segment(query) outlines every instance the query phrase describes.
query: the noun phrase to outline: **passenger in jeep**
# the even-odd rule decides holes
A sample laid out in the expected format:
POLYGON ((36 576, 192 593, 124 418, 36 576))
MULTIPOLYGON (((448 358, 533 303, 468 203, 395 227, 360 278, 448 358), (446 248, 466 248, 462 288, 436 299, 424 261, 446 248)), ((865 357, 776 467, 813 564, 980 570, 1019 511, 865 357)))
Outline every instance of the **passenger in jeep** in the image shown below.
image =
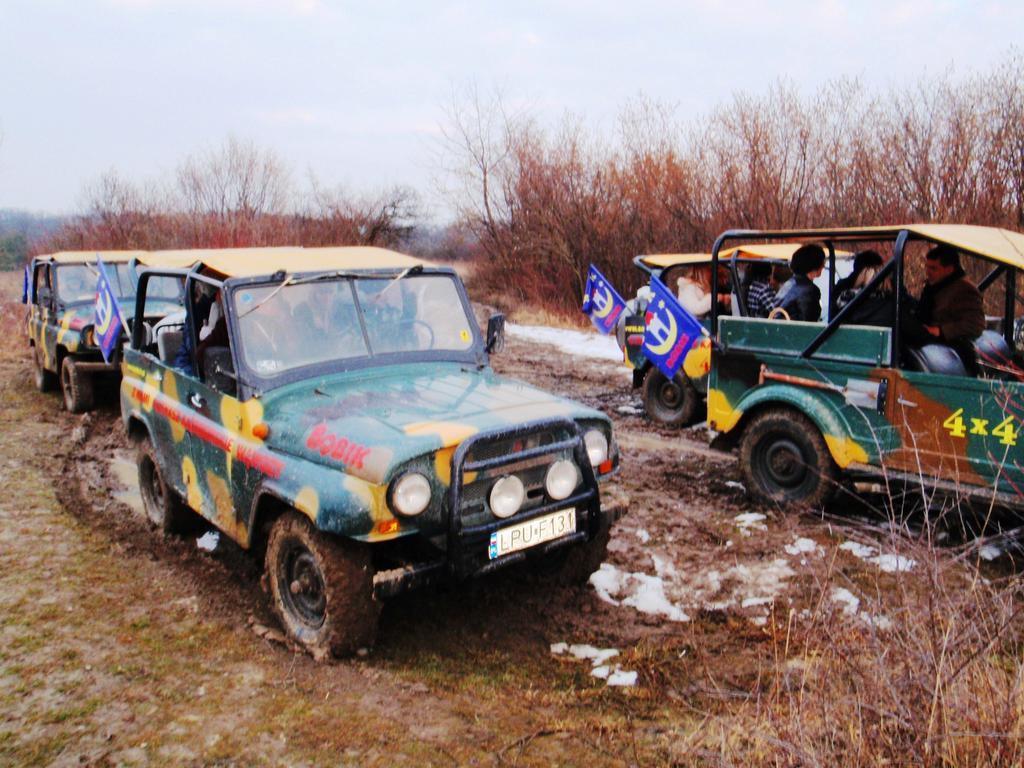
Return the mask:
POLYGON ((917 308, 917 316, 933 343, 944 343, 954 348, 961 358, 966 369, 973 375, 977 375, 977 364, 972 342, 985 330, 985 318, 982 295, 974 284, 968 279, 960 264, 958 251, 950 246, 940 245, 930 250, 926 256, 925 264, 926 280, 917 308))

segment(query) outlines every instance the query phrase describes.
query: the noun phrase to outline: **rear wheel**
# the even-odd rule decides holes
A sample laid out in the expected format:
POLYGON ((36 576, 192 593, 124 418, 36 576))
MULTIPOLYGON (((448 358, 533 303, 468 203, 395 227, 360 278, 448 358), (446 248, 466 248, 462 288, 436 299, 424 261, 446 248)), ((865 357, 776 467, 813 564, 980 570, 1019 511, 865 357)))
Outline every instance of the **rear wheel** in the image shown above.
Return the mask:
POLYGON ((58 382, 57 375, 45 368, 43 360, 43 354, 39 346, 33 346, 33 377, 36 388, 41 392, 45 392, 52 391, 56 386, 58 382))
POLYGON ((289 511, 276 520, 270 533, 265 562, 265 567, 273 601, 273 608, 287 634, 320 661, 330 655, 345 656, 372 645, 376 635, 380 607, 373 595, 373 576, 368 548, 316 530, 305 516, 289 511))
POLYGON ((185 505, 183 501, 165 481, 151 442, 147 437, 139 443, 137 457, 139 489, 145 511, 150 522, 163 533, 188 533, 194 528, 195 516, 185 505))
POLYGON ((61 382, 65 409, 71 413, 79 414, 94 408, 94 380, 92 375, 81 370, 71 356, 64 358, 61 367, 61 382))
POLYGON ((772 408, 756 415, 744 431, 740 446, 740 465, 748 490, 762 500, 783 504, 796 504, 819 508, 827 502, 836 489, 839 471, 833 460, 822 435, 815 425, 801 413, 789 408, 772 408))
POLYGON ((674 426, 684 426, 693 421, 700 402, 699 394, 688 377, 680 371, 670 380, 658 368, 652 368, 645 379, 643 387, 643 399, 646 412, 651 419, 662 424, 674 426))

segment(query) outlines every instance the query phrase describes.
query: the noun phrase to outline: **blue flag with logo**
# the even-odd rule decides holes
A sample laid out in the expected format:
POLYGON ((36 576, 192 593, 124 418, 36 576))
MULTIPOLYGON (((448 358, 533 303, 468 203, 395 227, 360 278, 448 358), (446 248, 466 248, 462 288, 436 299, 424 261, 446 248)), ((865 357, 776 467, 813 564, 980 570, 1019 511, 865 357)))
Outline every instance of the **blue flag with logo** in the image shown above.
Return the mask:
POLYGON ((96 342, 100 348, 105 361, 109 362, 117 345, 124 322, 122 318, 116 294, 108 278, 105 266, 100 258, 97 258, 98 278, 96 296, 96 314, 94 330, 96 342))
POLYGON ((595 327, 603 334, 608 334, 615 330, 616 324, 620 316, 626 307, 626 302, 592 263, 589 268, 583 299, 582 311, 589 316, 595 327))
POLYGON ((25 304, 29 303, 30 285, 31 280, 30 275, 30 269, 28 265, 24 266, 23 279, 23 284, 22 303, 25 304))
POLYGON ((675 295, 656 277, 652 277, 650 285, 653 296, 647 307, 644 338, 643 353, 670 380, 681 367, 689 349, 703 337, 706 332, 699 320, 686 310, 679 302, 675 295))

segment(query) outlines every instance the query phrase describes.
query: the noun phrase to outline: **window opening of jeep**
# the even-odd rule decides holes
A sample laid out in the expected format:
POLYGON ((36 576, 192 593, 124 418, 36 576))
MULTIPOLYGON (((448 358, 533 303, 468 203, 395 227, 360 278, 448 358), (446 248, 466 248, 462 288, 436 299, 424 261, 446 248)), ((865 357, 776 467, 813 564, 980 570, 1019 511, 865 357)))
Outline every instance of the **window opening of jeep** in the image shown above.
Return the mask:
POLYGON ((240 334, 240 354, 246 366, 259 375, 275 375, 283 371, 326 362, 402 352, 444 351, 463 352, 472 348, 471 320, 467 316, 454 280, 446 275, 413 275, 396 282, 391 278, 346 276, 333 279, 297 280, 275 285, 241 287, 233 293, 240 334))
MULTIPOLYGON (((62 264, 57 267, 57 287, 59 299, 67 305, 95 302, 98 270, 95 264, 62 264)), ((108 277, 117 296, 122 299, 132 299, 136 293, 136 287, 128 263, 104 264, 108 277)), ((151 278, 147 291, 147 299, 180 302, 180 279, 167 276, 151 278)))

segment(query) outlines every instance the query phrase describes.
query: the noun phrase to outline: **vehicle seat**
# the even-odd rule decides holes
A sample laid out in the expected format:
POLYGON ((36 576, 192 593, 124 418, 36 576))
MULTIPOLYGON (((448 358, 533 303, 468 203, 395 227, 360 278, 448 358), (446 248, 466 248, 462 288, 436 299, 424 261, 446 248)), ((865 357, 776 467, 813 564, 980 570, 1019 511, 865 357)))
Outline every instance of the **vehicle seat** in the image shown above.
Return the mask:
POLYGON ((183 329, 172 330, 170 329, 164 329, 157 337, 157 345, 159 357, 165 363, 172 364, 182 344, 183 336, 183 329))
POLYGON ((939 344, 928 344, 918 348, 907 348, 905 362, 907 370, 934 373, 945 375, 965 377, 969 376, 962 360, 955 350, 951 347, 939 344))
POLYGON ((979 367, 983 375, 988 378, 1011 380, 1019 380, 1024 376, 1024 372, 1014 362, 1012 351, 1002 335, 992 330, 985 330, 974 342, 974 347, 979 367))

